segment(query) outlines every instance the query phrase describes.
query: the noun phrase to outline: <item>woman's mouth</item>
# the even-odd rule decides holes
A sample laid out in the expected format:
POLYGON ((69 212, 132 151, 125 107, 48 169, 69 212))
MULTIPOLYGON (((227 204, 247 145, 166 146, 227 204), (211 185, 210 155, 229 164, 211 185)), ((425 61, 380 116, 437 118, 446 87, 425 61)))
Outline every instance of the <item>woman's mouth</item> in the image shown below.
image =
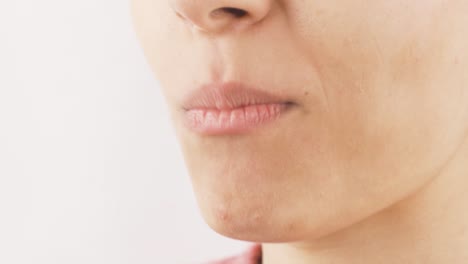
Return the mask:
POLYGON ((185 122, 186 127, 199 134, 206 135, 216 135, 239 134, 246 133, 276 120, 292 107, 296 104, 277 95, 271 94, 263 91, 252 89, 238 83, 231 82, 222 84, 211 84, 203 87, 188 96, 183 105, 185 122))

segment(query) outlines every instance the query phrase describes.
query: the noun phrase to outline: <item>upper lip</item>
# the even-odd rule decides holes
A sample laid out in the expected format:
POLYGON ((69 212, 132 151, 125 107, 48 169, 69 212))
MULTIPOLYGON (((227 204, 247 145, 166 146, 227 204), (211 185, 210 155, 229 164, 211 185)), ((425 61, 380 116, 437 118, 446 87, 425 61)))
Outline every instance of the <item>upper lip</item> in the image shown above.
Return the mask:
POLYGON ((185 99, 182 104, 184 110, 203 109, 209 109, 228 110, 250 105, 279 103, 286 104, 292 104, 294 103, 283 96, 255 88, 239 82, 225 82, 223 83, 210 83, 202 86, 190 93, 188 95, 185 99))

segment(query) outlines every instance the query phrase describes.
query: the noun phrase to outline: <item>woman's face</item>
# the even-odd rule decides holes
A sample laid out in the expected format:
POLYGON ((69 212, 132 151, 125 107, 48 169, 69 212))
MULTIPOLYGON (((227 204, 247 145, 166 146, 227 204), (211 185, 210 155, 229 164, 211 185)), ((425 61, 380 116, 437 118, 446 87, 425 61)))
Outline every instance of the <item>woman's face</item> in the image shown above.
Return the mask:
POLYGON ((301 0, 133 0, 133 12, 135 25, 149 62, 160 82, 167 101, 202 213, 208 224, 219 233, 238 239, 267 242, 283 242, 317 238, 357 222, 403 199, 432 179, 450 159, 465 139, 468 125, 468 0, 356 0, 352 1, 332 0, 313 1, 301 0), (294 103, 287 113, 272 122, 241 133, 221 134, 207 134, 187 127, 183 101, 205 83, 240 82, 283 97, 294 103), (245 11, 244 16, 237 16, 224 7, 236 8, 245 11))

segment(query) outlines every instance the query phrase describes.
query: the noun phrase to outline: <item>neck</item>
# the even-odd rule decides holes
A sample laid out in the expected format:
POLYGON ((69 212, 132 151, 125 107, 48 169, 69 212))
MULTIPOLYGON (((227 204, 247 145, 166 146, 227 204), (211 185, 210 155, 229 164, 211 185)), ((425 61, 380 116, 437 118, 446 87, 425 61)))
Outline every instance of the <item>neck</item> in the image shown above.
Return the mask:
POLYGON ((290 264, 321 263, 348 264, 377 263, 381 264, 400 263, 421 263, 430 264, 453 263, 468 263, 468 199, 468 148, 463 148, 449 163, 440 174, 415 193, 405 199, 359 223, 330 235, 313 241, 278 244, 262 244, 263 264, 273 264, 286 263, 290 264))

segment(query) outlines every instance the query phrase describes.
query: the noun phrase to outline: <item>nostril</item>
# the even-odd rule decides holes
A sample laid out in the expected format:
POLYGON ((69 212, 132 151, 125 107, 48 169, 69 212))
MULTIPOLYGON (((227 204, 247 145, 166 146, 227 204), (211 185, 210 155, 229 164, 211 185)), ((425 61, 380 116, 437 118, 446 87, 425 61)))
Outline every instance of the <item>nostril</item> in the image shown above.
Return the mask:
POLYGON ((220 8, 212 12, 212 15, 216 16, 221 14, 219 13, 227 13, 232 15, 237 18, 241 18, 247 15, 247 11, 241 9, 229 7, 222 7, 224 8, 220 8))
POLYGON ((245 10, 244 10, 236 8, 226 7, 221 9, 227 13, 229 13, 233 15, 238 18, 242 17, 248 14, 247 13, 245 10))

